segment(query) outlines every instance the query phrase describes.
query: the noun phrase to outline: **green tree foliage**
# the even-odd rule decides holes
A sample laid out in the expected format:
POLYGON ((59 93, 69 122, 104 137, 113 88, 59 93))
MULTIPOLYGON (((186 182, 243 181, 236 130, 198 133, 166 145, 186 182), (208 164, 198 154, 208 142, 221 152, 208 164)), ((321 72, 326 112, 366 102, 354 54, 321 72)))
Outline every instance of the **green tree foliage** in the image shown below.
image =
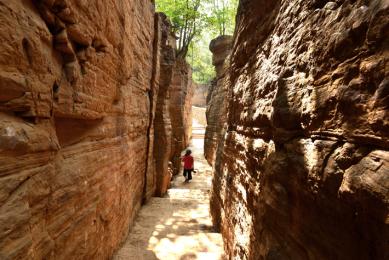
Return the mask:
POLYGON ((195 82, 205 84, 210 82, 215 75, 212 63, 212 55, 209 50, 209 42, 214 38, 220 35, 228 34, 232 34, 235 26, 235 17, 238 0, 156 0, 157 11, 165 13, 170 19, 172 24, 173 30, 177 37, 177 56, 184 58, 191 64, 193 71, 193 77, 195 82))
POLYGON ((188 52, 189 47, 195 36, 200 35, 202 28, 206 25, 203 23, 207 20, 203 18, 203 14, 200 11, 201 0, 158 0, 156 4, 157 4, 157 10, 165 13, 171 20, 174 32, 178 38, 177 41, 177 56, 185 58, 188 52))
POLYGON ((212 6, 211 9, 211 14, 208 19, 209 19, 208 24, 210 25, 210 29, 217 33, 219 35, 224 35, 228 34, 229 35, 233 34, 234 29, 235 25, 235 18, 238 1, 236 0, 208 0, 212 6))
POLYGON ((208 84, 215 76, 215 70, 212 64, 212 56, 208 48, 211 38, 204 37, 193 42, 190 47, 190 50, 187 57, 187 61, 191 64, 193 72, 193 79, 196 83, 203 84, 208 84))

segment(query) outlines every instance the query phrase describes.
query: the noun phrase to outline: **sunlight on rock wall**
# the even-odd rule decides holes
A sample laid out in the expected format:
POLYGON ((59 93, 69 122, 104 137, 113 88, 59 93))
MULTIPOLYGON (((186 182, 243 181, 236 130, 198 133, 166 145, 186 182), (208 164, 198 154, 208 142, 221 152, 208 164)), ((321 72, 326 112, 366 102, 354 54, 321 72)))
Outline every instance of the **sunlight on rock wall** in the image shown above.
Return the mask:
MULTIPOLYGON (((215 224, 222 230, 229 259, 384 259, 389 257, 386 244, 388 240, 389 176, 388 79, 388 38, 389 6, 387 1, 374 0, 368 1, 250 1, 241 1, 238 14, 237 29, 225 82, 227 109, 226 131, 218 145, 214 162, 214 174, 211 210, 215 224)), ((212 102, 208 109, 223 111, 223 107, 212 108, 212 102)))

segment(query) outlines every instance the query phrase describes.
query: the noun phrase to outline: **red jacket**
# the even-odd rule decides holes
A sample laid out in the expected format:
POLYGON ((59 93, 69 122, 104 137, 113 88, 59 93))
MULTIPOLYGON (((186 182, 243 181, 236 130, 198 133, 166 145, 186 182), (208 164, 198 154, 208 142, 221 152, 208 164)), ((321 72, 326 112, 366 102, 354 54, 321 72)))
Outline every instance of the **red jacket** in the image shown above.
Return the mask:
POLYGON ((184 163, 184 169, 188 169, 187 170, 195 168, 193 167, 194 165, 194 160, 192 156, 190 155, 187 156, 184 156, 182 159, 182 160, 184 163))

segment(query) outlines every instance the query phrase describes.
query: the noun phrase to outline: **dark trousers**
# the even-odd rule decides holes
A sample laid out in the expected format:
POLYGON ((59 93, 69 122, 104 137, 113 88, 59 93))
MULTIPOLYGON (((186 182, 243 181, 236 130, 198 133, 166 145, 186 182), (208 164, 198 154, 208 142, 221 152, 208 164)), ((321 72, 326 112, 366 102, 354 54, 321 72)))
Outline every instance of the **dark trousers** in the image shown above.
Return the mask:
POLYGON ((183 175, 189 180, 193 179, 192 178, 192 173, 193 169, 184 169, 183 175))

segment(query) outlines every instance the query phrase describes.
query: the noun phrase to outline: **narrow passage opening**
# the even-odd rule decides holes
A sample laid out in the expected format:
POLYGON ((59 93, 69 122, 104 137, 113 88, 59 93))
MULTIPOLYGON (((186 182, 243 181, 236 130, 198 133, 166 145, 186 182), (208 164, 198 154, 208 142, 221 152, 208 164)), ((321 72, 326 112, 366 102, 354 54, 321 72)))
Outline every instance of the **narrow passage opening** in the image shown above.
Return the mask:
MULTIPOLYGON (((156 197, 151 198, 142 208, 129 236, 123 246, 115 255, 115 259, 224 259, 224 246, 221 234, 214 228, 210 213, 210 197, 212 182, 212 168, 208 159, 204 155, 204 142, 207 125, 206 111, 207 102, 211 97, 212 90, 220 77, 221 68, 226 57, 224 50, 224 39, 231 39, 235 25, 235 18, 238 0, 156 0, 156 10, 167 15, 158 17, 159 21, 167 19, 170 23, 173 37, 164 31, 163 26, 170 27, 162 21, 162 36, 165 53, 162 69, 163 79, 171 77, 171 81, 161 82, 159 97, 162 103, 168 96, 168 117, 162 109, 155 114, 159 124, 155 124, 155 131, 160 133, 155 145, 160 153, 169 154, 169 150, 161 147, 171 147, 172 159, 169 163, 169 173, 159 173, 162 177, 163 187, 156 197), (187 182, 184 176, 180 156, 184 155, 187 149, 191 149, 194 160, 194 170, 191 181, 187 182), (169 128, 163 128, 165 120, 171 120, 172 144, 168 142, 170 132, 169 128), (164 181, 172 176, 170 186, 165 196, 166 186, 164 181), (212 44, 214 39, 222 39, 220 44, 212 44), (187 63, 192 70, 187 70, 187 63), (176 48, 171 52, 166 50, 176 48), (164 87, 166 82, 170 87, 164 87), (185 87, 185 91, 180 90, 185 87)), ((165 166, 161 160, 156 165, 165 166)))

